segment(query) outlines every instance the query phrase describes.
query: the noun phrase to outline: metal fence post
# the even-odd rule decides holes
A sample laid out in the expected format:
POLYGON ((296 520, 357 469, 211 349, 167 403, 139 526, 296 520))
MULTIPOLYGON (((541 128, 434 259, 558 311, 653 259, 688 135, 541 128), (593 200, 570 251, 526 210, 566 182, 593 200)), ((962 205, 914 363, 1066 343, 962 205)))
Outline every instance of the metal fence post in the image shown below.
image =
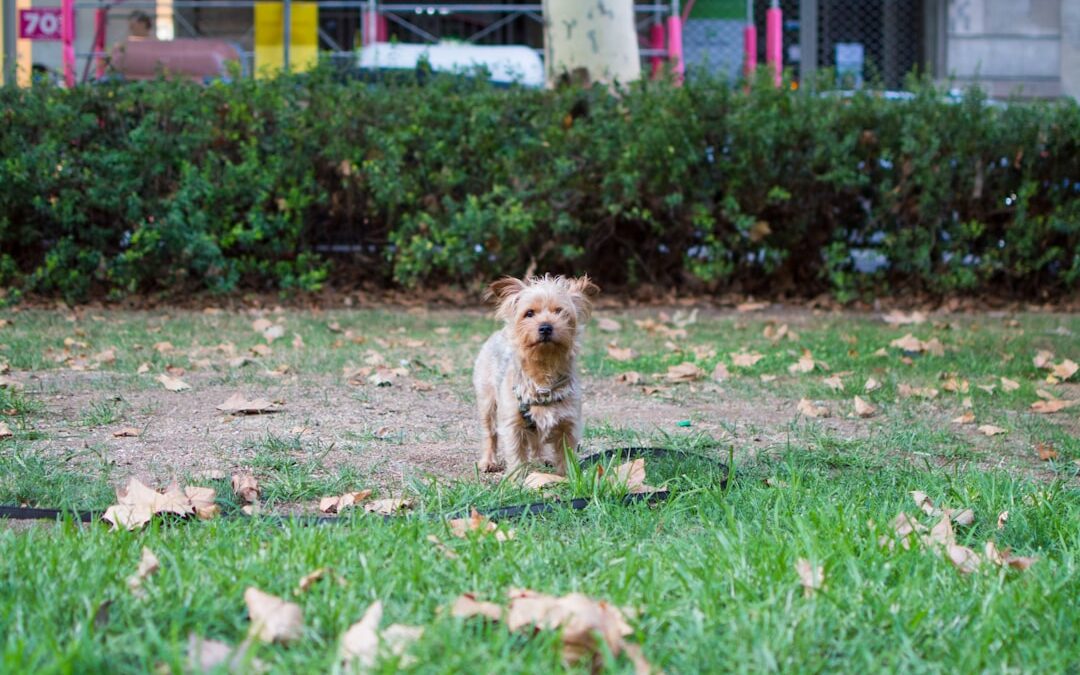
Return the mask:
POLYGON ((1 37, 3 62, 0 80, 7 85, 12 86, 16 85, 16 53, 17 17, 15 0, 2 0, 0 23, 2 23, 3 28, 1 37))
POLYGON ((801 86, 809 86, 813 84, 818 65, 818 0, 800 0, 799 9, 799 45, 800 55, 799 76, 801 86))
POLYGON ((291 0, 283 0, 283 69, 288 73, 290 66, 291 21, 291 0))

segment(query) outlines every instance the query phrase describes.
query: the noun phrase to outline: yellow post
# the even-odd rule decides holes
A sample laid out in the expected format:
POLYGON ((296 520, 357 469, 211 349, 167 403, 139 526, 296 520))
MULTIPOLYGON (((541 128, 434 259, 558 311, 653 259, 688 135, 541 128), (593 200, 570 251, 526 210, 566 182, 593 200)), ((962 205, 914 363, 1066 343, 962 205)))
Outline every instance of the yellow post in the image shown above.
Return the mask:
MULTIPOLYGON (((256 77, 273 77, 284 67, 284 14, 282 2, 255 2, 255 42, 254 49, 256 77)), ((308 71, 316 65, 318 58, 318 5, 313 2, 292 2, 290 14, 291 31, 289 50, 289 69, 294 72, 308 71)))
POLYGON ((32 41, 28 39, 17 38, 19 29, 18 20, 18 12, 23 9, 28 9, 32 7, 32 0, 16 0, 16 14, 15 18, 16 24, 14 28, 16 36, 16 57, 15 61, 16 77, 16 82, 19 86, 26 87, 30 86, 32 82, 32 66, 33 62, 32 41))

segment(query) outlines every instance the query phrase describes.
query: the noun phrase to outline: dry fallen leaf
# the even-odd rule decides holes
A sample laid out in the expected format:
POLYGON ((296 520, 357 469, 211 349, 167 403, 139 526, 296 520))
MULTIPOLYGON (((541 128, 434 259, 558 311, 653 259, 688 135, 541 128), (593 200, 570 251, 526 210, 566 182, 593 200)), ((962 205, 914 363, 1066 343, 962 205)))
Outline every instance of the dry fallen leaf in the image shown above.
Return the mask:
POLYGON ((937 389, 926 387, 912 387, 906 384, 900 384, 897 389, 899 395, 904 398, 917 397, 927 399, 931 399, 936 398, 939 393, 937 389))
POLYGON ((968 411, 957 417, 952 419, 952 423, 957 424, 965 425, 970 424, 974 424, 976 419, 974 413, 970 411, 968 411))
POLYGON ((844 391, 844 384, 842 378, 838 375, 834 375, 823 379, 823 383, 833 391, 844 391))
MULTIPOLYGON (((370 671, 377 661, 381 650, 393 656, 404 657, 406 649, 423 635, 423 628, 396 624, 392 624, 380 632, 379 627, 383 613, 382 603, 378 600, 370 605, 359 622, 355 623, 342 635, 340 651, 341 658, 345 666, 364 672, 370 671)), ((410 664, 402 658, 401 665, 406 667, 410 664)))
POLYGON ((231 414, 260 414, 278 412, 282 409, 279 405, 264 398, 259 398, 252 400, 246 399, 242 394, 236 393, 231 396, 224 402, 215 407, 217 410, 231 414))
POLYGON ((645 484, 646 476, 645 462, 644 458, 639 458, 620 465, 610 472, 605 474, 605 478, 614 485, 625 486, 630 494, 639 494, 657 492, 658 488, 645 484))
POLYGON ((248 658, 247 654, 251 646, 250 638, 245 640, 235 648, 223 642, 203 638, 193 633, 189 635, 188 654, 189 670, 184 672, 206 673, 215 672, 220 668, 225 667, 223 672, 236 673, 244 672, 259 673, 266 672, 269 668, 258 659, 248 658))
POLYGON ((763 359, 763 355, 757 352, 734 352, 730 354, 732 361, 734 367, 743 367, 747 368, 752 367, 759 361, 763 359))
POLYGON ((947 510, 950 514, 952 521, 961 526, 968 527, 974 523, 974 513, 972 509, 962 509, 958 511, 947 510))
POLYGON ((822 406, 818 406, 808 399, 804 398, 797 403, 797 412, 807 417, 814 418, 822 418, 830 416, 830 410, 822 406))
POLYGON ((684 362, 677 365, 669 366, 667 371, 666 378, 669 382, 678 383, 692 382, 701 379, 705 376, 705 371, 692 362, 684 362))
POLYGON ((803 586, 804 597, 813 597, 814 593, 823 588, 824 578, 824 573, 823 566, 814 567, 808 560, 801 558, 796 561, 795 568, 799 576, 801 585, 803 586))
POLYGON ((540 472, 531 472, 524 478, 523 483, 524 487, 531 489, 538 490, 549 485, 563 483, 567 481, 565 477, 560 475, 540 472))
POLYGON ((881 386, 880 382, 872 377, 867 379, 867 380, 864 386, 864 391, 868 393, 872 392, 880 388, 881 386))
POLYGON ((711 375, 711 380, 718 382, 724 381, 730 378, 730 373, 725 363, 719 362, 716 365, 711 375))
POLYGON ((1038 561, 1038 557, 1031 557, 1013 556, 1008 548, 1002 551, 997 549, 993 541, 987 541, 984 548, 985 556, 987 560, 1000 566, 1005 566, 1020 570, 1026 570, 1038 561))
POLYGON ((506 541, 514 538, 513 530, 504 531, 499 529, 497 525, 481 514, 474 508, 470 516, 466 518, 452 519, 447 521, 451 533, 458 538, 467 538, 472 531, 483 535, 494 534, 496 541, 506 541))
POLYGON ((977 553, 968 547, 949 542, 946 546, 946 554, 950 562, 963 574, 970 574, 977 570, 981 562, 977 553))
POLYGON ((1014 391, 1020 388, 1020 384, 1013 380, 1001 376, 1000 380, 1003 391, 1008 392, 1014 391))
POLYGON ((599 330, 606 332, 617 332, 621 330, 621 324, 618 322, 609 318, 603 317, 599 317, 597 320, 597 326, 599 330))
POLYGON ((998 514, 996 528, 999 530, 1003 529, 1009 517, 1009 512, 1006 510, 998 514))
POLYGON ((301 638, 303 625, 303 614, 300 606, 263 592, 256 588, 250 587, 245 590, 244 597, 251 622, 250 634, 262 642, 287 644, 301 638))
POLYGON ((258 500, 261 492, 257 479, 252 473, 247 472, 237 473, 232 475, 231 480, 232 489, 235 495, 239 498, 241 502, 249 504, 254 503, 258 500))
POLYGON ((1051 374, 1063 381, 1068 380, 1080 370, 1080 365, 1069 359, 1065 359, 1061 364, 1054 365, 1051 369, 1051 374))
POLYGON ((484 601, 478 601, 473 594, 465 593, 456 598, 450 610, 451 616, 458 618, 466 619, 478 616, 484 617, 494 621, 498 621, 502 619, 503 613, 503 608, 499 605, 495 603, 484 601))
POLYGON ((928 515, 934 517, 941 514, 940 509, 937 509, 933 502, 925 492, 916 490, 910 492, 910 493, 918 508, 928 515))
POLYGON ((212 517, 218 513, 214 501, 216 493, 213 489, 188 487, 182 490, 177 485, 172 485, 162 492, 150 488, 135 478, 131 478, 126 486, 116 491, 118 503, 107 508, 101 519, 113 524, 113 529, 124 528, 130 530, 140 528, 150 521, 155 514, 169 513, 183 517, 194 515, 201 517, 212 517))
POLYGON ((301 578, 296 589, 295 588, 293 594, 298 596, 309 590, 315 583, 325 578, 335 578, 339 586, 347 586, 346 580, 335 572, 333 568, 329 567, 321 567, 317 569, 301 578))
POLYGON ((375 513, 382 515, 392 515, 400 511, 411 509, 413 505, 412 499, 394 498, 386 498, 367 502, 365 505, 365 511, 375 513))
POLYGON ((976 429, 981 433, 987 436, 993 436, 1008 433, 1006 429, 992 425, 981 425, 976 429))
POLYGON ((1054 353, 1044 350, 1039 350, 1033 360, 1034 367, 1041 369, 1048 369, 1052 367, 1052 361, 1054 357, 1054 353))
POLYGON ((348 492, 341 495, 325 497, 320 500, 319 506, 319 510, 324 513, 341 513, 344 509, 362 502, 368 498, 372 493, 371 489, 359 490, 361 491, 348 492))
POLYGON ((816 363, 810 351, 805 349, 796 363, 789 365, 788 369, 789 373, 795 374, 798 373, 808 373, 814 370, 816 366, 816 363))
POLYGON ((1054 399, 1052 400, 1042 400, 1034 402, 1030 407, 1033 412, 1039 414, 1053 414, 1069 408, 1080 403, 1080 400, 1074 400, 1054 399))
POLYGON ((769 302, 756 302, 750 301, 736 305, 736 311, 743 313, 756 312, 764 310, 769 306, 769 302))
POLYGON ((125 427, 113 432, 112 436, 118 438, 127 437, 137 437, 141 435, 141 430, 137 428, 133 427, 125 427))
POLYGON ((621 348, 616 345, 616 343, 612 342, 607 347, 607 352, 610 358, 622 362, 628 361, 634 359, 637 355, 635 351, 629 348, 621 348))
POLYGON ((171 342, 165 341, 161 341, 163 342, 158 342, 153 345, 153 349, 159 353, 164 354, 173 351, 174 347, 171 342))
POLYGON ((4 439, 13 437, 13 433, 9 427, 6 422, 0 421, 0 439, 4 439))
POLYGON ((883 321, 893 326, 910 325, 917 325, 925 323, 927 319, 926 314, 920 311, 914 311, 910 313, 905 313, 895 309, 881 317, 883 321))
POLYGON ((190 385, 178 378, 175 378, 165 374, 161 374, 155 379, 159 382, 168 390, 174 392, 178 392, 191 389, 190 385))
POLYGON ((149 577, 157 572, 160 567, 160 562, 153 552, 148 548, 144 546, 143 548, 140 562, 135 573, 127 579, 127 584, 130 591, 137 597, 145 597, 145 591, 142 587, 143 582, 149 577))
POLYGON ((871 417, 877 413, 877 408, 871 404, 865 401, 860 396, 854 396, 854 410, 857 416, 863 418, 867 418, 871 417))
POLYGON ((1039 442, 1035 447, 1037 453, 1041 461, 1049 461, 1057 459, 1059 457, 1058 453, 1052 444, 1039 442))

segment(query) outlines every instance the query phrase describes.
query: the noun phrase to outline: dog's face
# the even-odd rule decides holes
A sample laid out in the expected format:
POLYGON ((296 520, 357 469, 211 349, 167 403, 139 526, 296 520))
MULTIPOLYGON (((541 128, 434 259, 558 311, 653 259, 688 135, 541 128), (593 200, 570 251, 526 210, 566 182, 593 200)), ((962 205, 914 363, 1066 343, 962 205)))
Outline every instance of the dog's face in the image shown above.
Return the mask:
POLYGON ((524 281, 508 277, 495 282, 489 289, 489 295, 498 302, 497 315, 510 325, 514 343, 520 353, 546 353, 565 352, 574 349, 582 326, 589 320, 592 308, 592 298, 598 294, 599 288, 586 276, 574 279, 546 275, 542 277, 532 277, 524 281))

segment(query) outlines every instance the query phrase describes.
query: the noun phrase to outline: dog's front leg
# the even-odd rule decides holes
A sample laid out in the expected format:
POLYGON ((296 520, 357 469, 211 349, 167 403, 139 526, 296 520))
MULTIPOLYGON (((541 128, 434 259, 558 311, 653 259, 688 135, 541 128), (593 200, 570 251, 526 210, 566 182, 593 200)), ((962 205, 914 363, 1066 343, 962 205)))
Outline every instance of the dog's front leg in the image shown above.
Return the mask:
POLYGON ((578 442, 578 431, 575 424, 571 422, 565 422, 556 426, 550 434, 551 444, 553 448, 555 472, 559 475, 566 475, 567 467, 567 453, 575 453, 578 442))
POLYGON ((526 435, 527 431, 516 416, 509 419, 501 418, 497 435, 499 454, 506 467, 506 475, 510 476, 528 461, 527 454, 528 448, 526 435))

